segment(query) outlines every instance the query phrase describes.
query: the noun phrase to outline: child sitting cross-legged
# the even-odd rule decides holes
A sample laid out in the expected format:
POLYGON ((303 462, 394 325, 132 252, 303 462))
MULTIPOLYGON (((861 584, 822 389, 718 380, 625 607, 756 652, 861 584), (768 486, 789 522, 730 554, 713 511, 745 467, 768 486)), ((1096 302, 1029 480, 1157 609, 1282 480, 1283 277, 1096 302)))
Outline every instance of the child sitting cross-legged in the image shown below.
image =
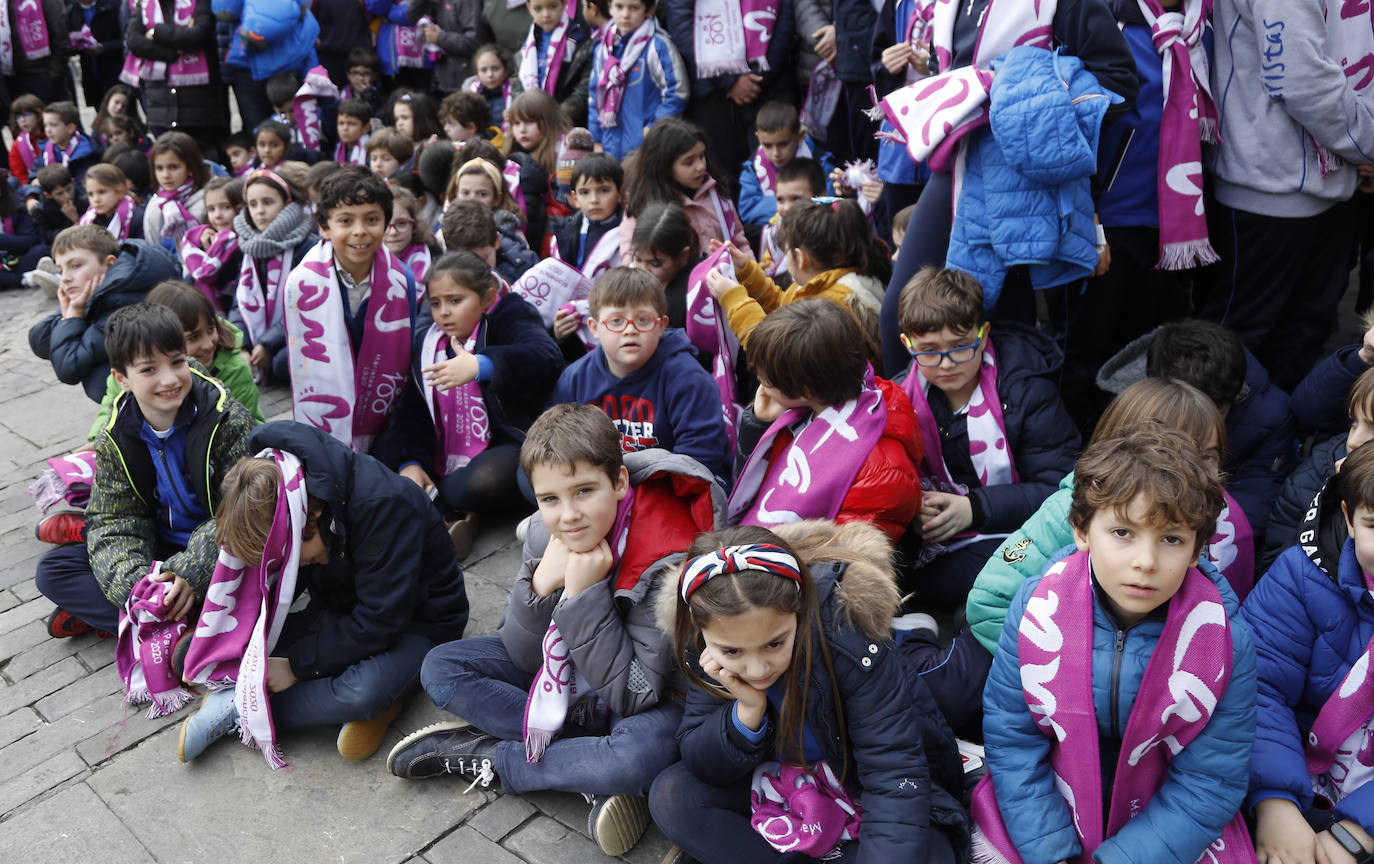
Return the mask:
POLYGON ((1007 615, 983 697, 987 774, 973 793, 975 859, 1039 862, 1140 860, 1143 851, 1151 862, 1252 862, 1256 859, 1239 807, 1245 795, 1255 731, 1255 651, 1249 626, 1240 620, 1233 602, 1196 564, 1224 502, 1221 484, 1194 442, 1181 432, 1146 423, 1118 438, 1092 442, 1078 462, 1070 515, 1078 551, 1022 585, 1007 615))
POLYGON ((399 777, 417 779, 455 773, 487 786, 497 776, 507 794, 552 789, 596 796, 589 823, 593 837, 605 853, 620 856, 636 844, 649 819, 644 797, 655 777, 678 757, 674 739, 683 711, 678 697, 685 685, 675 672, 671 646, 655 625, 655 604, 660 592, 676 590, 670 575, 694 536, 719 524, 721 496, 706 470, 692 459, 655 450, 621 456, 620 435, 601 411, 584 405, 558 405, 534 421, 522 446, 521 461, 539 505, 526 534, 521 567, 497 633, 440 645, 425 658, 420 681, 435 705, 463 719, 424 728, 401 740, 388 756, 388 769, 399 777))

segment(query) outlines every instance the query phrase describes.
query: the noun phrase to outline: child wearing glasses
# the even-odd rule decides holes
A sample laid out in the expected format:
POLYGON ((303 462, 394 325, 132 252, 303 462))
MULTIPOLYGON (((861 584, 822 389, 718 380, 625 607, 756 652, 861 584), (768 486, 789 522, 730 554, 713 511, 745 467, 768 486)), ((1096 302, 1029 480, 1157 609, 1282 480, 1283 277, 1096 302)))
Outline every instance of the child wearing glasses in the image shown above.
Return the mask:
POLYGON ((983 291, 976 278, 958 271, 927 266, 902 289, 899 308, 903 342, 913 359, 902 385, 916 412, 924 445, 920 474, 924 497, 919 516, 923 545, 915 563, 919 603, 926 608, 961 608, 978 570, 1009 533, 1017 529, 1037 508, 1071 469, 1081 436, 1060 400, 1057 384, 1062 355, 1052 339, 1031 328, 999 323, 995 339, 983 313, 983 291))
POLYGON ((663 285, 646 270, 616 267, 596 278, 589 296, 588 326, 600 346, 566 368, 555 387, 549 404, 573 402, 598 406, 611 418, 621 436, 622 450, 628 453, 657 447, 694 458, 718 478, 730 477, 729 446, 719 393, 712 377, 699 364, 683 330, 667 330, 667 301, 663 285))

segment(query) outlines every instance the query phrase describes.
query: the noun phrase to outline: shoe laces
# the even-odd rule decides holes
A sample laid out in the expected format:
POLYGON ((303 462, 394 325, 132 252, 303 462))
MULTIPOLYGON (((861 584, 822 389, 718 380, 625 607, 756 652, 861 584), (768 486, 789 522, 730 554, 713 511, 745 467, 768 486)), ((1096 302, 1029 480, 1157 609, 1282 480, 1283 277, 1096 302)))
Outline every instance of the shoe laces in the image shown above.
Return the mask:
POLYGON ((474 771, 475 776, 473 780, 465 790, 463 794, 466 794, 479 784, 484 788, 490 787, 491 782, 495 779, 495 775, 491 767, 491 761, 487 758, 483 758, 480 764, 480 768, 474 771))

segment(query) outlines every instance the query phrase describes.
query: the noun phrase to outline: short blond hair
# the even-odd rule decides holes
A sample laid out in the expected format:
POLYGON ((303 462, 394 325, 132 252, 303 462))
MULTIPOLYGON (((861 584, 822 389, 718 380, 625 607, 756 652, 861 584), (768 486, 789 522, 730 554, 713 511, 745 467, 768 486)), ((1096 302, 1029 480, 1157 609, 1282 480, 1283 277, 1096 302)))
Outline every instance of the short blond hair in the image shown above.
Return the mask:
POLYGON ((101 258, 118 255, 120 251, 120 244, 106 228, 92 224, 71 226, 61 231, 54 240, 51 251, 54 258, 79 249, 89 251, 101 258))

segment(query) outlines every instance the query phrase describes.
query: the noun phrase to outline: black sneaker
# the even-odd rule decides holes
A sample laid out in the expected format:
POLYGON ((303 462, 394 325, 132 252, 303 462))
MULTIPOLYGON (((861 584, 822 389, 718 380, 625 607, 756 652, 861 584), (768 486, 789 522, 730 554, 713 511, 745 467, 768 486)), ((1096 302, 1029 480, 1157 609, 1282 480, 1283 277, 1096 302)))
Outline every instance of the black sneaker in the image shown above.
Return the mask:
POLYGON ((391 750, 387 759, 387 768, 393 775, 406 779, 425 779, 450 774, 473 778, 467 791, 479 784, 486 789, 496 778, 492 761, 499 740, 473 727, 464 720, 437 723, 422 728, 401 739, 391 750))

